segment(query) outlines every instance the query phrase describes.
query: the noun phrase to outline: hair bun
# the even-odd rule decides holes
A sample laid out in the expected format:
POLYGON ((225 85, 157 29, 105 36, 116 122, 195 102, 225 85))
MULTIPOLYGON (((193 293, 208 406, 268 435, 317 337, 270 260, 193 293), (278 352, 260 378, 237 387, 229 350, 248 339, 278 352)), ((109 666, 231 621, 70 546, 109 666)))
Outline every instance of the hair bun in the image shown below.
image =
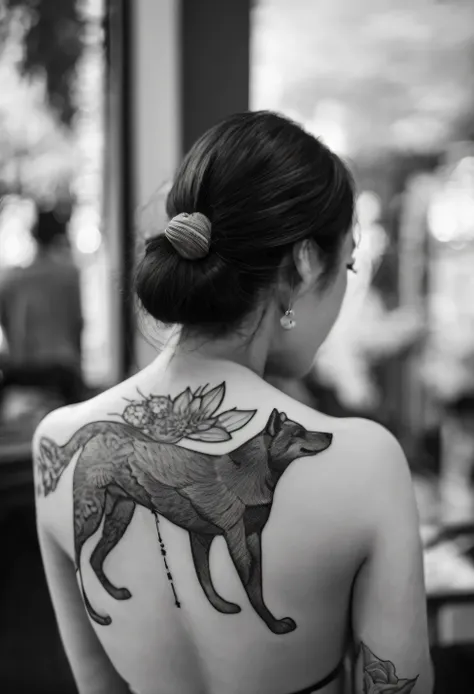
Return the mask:
POLYGON ((203 213, 196 212, 194 213, 181 213, 171 219, 165 231, 165 236, 179 254, 184 258, 188 260, 194 260, 203 258, 208 255, 210 246, 211 236, 211 222, 203 213))

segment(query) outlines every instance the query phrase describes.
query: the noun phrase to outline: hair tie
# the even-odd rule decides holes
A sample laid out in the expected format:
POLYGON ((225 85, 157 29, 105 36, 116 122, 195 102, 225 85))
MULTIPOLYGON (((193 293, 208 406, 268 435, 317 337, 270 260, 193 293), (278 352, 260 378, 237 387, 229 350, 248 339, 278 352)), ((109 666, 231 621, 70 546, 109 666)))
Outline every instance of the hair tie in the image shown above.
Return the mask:
POLYGON ((191 214, 185 213, 179 214, 171 219, 165 231, 165 236, 173 246, 178 253, 185 259, 192 260, 203 258, 208 255, 210 246, 211 234, 211 222, 204 214, 197 212, 191 214))

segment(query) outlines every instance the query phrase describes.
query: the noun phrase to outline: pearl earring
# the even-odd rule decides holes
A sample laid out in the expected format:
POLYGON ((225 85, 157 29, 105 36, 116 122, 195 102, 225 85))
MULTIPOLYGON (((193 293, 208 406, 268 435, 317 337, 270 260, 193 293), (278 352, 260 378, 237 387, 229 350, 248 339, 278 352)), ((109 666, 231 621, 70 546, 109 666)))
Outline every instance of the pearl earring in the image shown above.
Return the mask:
POLYGON ((281 318, 280 323, 283 329, 290 330, 294 328, 296 324, 296 322, 294 319, 295 314, 293 309, 289 308, 281 318))

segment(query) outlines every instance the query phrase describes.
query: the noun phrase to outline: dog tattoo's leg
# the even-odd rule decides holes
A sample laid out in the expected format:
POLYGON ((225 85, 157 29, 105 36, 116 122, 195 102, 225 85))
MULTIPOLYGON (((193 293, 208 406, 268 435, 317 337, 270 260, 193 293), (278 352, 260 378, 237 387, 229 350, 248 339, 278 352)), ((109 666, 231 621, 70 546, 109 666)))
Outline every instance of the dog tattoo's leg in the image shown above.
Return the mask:
MULTIPOLYGON (((75 563, 80 583, 81 590, 86 608, 89 615, 96 623, 106 626, 110 624, 112 620, 109 615, 101 615, 94 609, 89 600, 85 591, 82 575, 81 564, 81 555, 83 546, 88 539, 99 529, 106 504, 106 493, 104 489, 95 487, 95 485, 88 485, 82 484, 74 490, 74 528, 75 550, 75 563)), ((80 458, 76 470, 80 470, 81 460, 80 458)))
POLYGON ((289 618, 278 620, 270 612, 263 601, 262 582, 262 567, 260 535, 256 532, 246 537, 243 519, 224 535, 232 559, 252 606, 271 631, 276 634, 283 634, 293 631, 296 627, 295 622, 289 618))
POLYGON ((250 575, 251 561, 251 556, 246 543, 245 528, 243 520, 241 518, 235 525, 225 532, 224 537, 232 560, 244 587, 247 583, 250 575))
POLYGON ((103 563, 108 555, 121 539, 131 521, 135 508, 135 503, 132 499, 118 498, 112 506, 111 510, 107 514, 107 509, 101 538, 100 539, 91 556, 90 563, 99 580, 103 586, 111 596, 118 600, 122 600, 130 598, 131 594, 127 588, 118 588, 112 584, 103 571, 103 563))
POLYGON ((279 634, 289 633, 296 628, 296 624, 293 619, 287 617, 279 620, 274 617, 264 603, 262 583, 262 567, 261 534, 258 532, 254 532, 247 537, 247 545, 249 549, 252 561, 250 574, 248 582, 244 586, 248 596, 250 603, 272 632, 279 634))
POLYGON ((214 536, 209 534, 200 534, 190 531, 191 548, 195 568, 199 582, 209 601, 215 609, 223 613, 230 614, 234 614, 240 612, 241 608, 237 605, 223 599, 216 591, 213 585, 210 572, 209 559, 210 549, 214 536))

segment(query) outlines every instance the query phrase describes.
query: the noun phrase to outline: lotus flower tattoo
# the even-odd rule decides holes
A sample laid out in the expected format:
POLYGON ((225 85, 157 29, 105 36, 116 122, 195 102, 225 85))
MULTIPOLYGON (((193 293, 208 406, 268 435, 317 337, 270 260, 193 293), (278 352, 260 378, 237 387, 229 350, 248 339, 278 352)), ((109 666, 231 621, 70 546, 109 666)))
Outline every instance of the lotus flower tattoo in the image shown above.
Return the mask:
POLYGON ((366 645, 362 643, 361 648, 363 656, 364 690, 364 694, 409 694, 413 689, 417 683, 418 677, 411 679, 398 679, 394 664, 390 661, 385 661, 378 658, 366 645))
POLYGON ((254 410, 249 411, 233 409, 217 414, 225 395, 225 383, 210 389, 208 385, 200 387, 193 392, 189 387, 172 400, 170 396, 151 396, 140 401, 131 401, 121 416, 129 424, 141 430, 156 440, 163 442, 176 442, 183 438, 209 442, 218 442, 231 440, 231 433, 245 426, 255 414, 254 410))

